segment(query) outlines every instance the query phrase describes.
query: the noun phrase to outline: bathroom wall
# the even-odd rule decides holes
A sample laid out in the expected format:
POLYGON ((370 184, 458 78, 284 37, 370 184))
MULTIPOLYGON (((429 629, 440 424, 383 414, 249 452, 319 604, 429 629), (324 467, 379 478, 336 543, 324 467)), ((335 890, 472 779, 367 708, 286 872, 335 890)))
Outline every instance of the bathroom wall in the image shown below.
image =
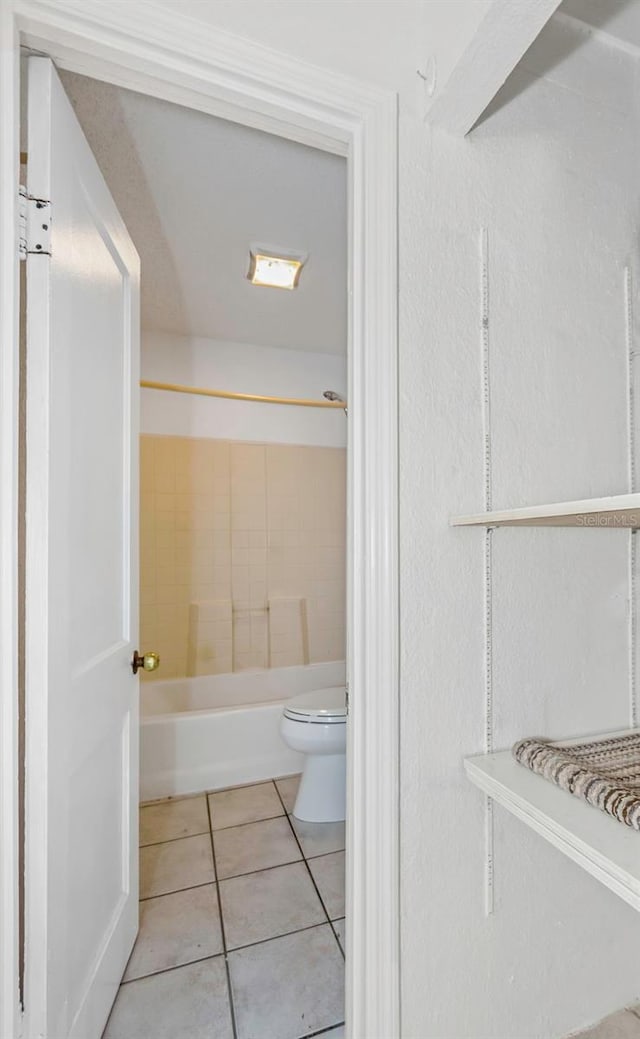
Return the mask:
MULTIPOLYGON (((346 417, 341 411, 222 400, 150 390, 142 390, 141 487, 141 639, 144 646, 156 649, 162 657, 161 670, 145 677, 145 681, 345 659, 346 417)), ((325 388, 345 393, 345 357, 181 337, 144 331, 142 378, 243 392, 321 399, 325 388)))
MULTIPOLYGON (((180 14, 234 32, 313 63, 399 92, 399 198, 401 619, 402 1039, 557 1039, 637 999, 640 919, 627 905, 506 812, 496 808, 493 854, 493 912, 487 913, 485 798, 464 778, 463 756, 484 751, 486 706, 484 534, 448 527, 450 514, 483 509, 485 487, 482 394, 481 236, 488 231, 494 507, 618 492, 628 489, 630 448, 626 421, 629 344, 638 352, 638 183, 638 52, 623 52, 556 20, 504 88, 493 107, 467 140, 454 139, 424 123, 427 94, 418 72, 434 61, 437 93, 487 5, 461 0, 351 2, 180 0, 180 14), (631 315, 625 303, 626 267, 631 281, 631 315)), ((629 723, 634 674, 629 667, 629 535, 623 531, 497 530, 493 545, 493 739, 498 749, 524 733, 561 734, 629 723)))
POLYGON ((342 660, 345 656, 345 449, 255 444, 215 439, 144 435, 141 439, 141 642, 161 654, 161 668, 144 679, 148 680, 342 660))
MULTIPOLYGON (((182 336, 144 329, 142 336, 142 379, 264 395, 297 397, 321 400, 324 390, 331 389, 346 397, 346 358, 339 344, 327 344, 335 352, 317 353, 182 336)), ((334 447, 346 446, 347 424, 342 411, 207 398, 143 389, 141 393, 141 429, 149 433, 334 447)))

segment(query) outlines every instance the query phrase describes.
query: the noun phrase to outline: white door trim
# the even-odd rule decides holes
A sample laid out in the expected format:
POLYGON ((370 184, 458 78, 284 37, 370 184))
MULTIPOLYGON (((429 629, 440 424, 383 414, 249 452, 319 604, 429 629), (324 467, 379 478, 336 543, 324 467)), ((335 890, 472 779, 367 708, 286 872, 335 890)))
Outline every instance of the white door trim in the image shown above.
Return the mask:
MULTIPOLYGON (((9 231, 0 242, 2 308, 0 330, 2 387, 1 560, 15 559, 16 449, 13 419, 17 409, 17 256, 14 188, 18 157, 17 36, 51 56, 59 65, 347 155, 350 181, 349 522, 349 675, 352 711, 349 738, 347 869, 349 952, 347 963, 347 1022, 351 1039, 396 1039, 399 1035, 399 758, 397 447, 397 95, 305 63, 211 27, 203 34, 202 24, 146 0, 64 0, 8 0, 3 17, 1 172, 0 221, 9 231)), ((17 751, 14 722, 16 689, 15 565, 3 579, 0 620, 3 648, 2 718, 10 720, 0 767, 3 848, 2 941, 3 1014, 0 1035, 17 1035, 19 1016, 15 988, 17 870, 15 826, 17 751)), ((36 871, 27 867, 27 891, 36 871)))
POLYGON ((17 61, 11 59, 18 46, 18 36, 10 10, 0 6, 0 574, 0 1035, 19 1036, 20 1016, 18 986, 18 680, 17 623, 18 612, 17 573, 18 445, 19 303, 19 275, 17 259, 18 214, 15 198, 15 188, 19 142, 17 115, 19 100, 17 61))

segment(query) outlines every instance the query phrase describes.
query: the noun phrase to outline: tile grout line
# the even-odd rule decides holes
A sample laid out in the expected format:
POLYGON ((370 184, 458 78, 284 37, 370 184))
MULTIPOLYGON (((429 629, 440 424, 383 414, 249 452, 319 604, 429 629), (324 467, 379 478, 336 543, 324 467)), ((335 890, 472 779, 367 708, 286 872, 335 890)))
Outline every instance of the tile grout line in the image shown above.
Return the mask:
POLYGON ((343 1021, 324 1029, 311 1033, 307 1033, 303 1036, 299 1037, 299 1039, 319 1039, 323 1036, 330 1036, 337 1029, 344 1026, 345 1022, 343 1021))
POLYGON ((278 777, 275 779, 261 780, 219 788, 215 788, 184 794, 171 795, 139 803, 139 808, 142 809, 152 807, 157 807, 164 804, 175 804, 184 801, 194 800, 201 797, 207 798, 211 795, 254 787, 265 786, 278 780, 293 778, 298 774, 291 774, 293 775, 278 777))
MULTIPOLYGON (((270 871, 288 865, 295 865, 305 860, 303 855, 300 858, 284 862, 271 866, 265 866, 245 873, 233 874, 229 876, 222 876, 219 878, 221 882, 251 876, 257 873, 270 871)), ((139 901, 145 901, 188 890, 195 888, 206 886, 211 883, 215 883, 215 880, 191 885, 185 888, 177 888, 140 898, 139 901)), ((326 853, 323 855, 310 857, 310 861, 339 853, 345 849, 339 849, 338 851, 326 853)))
POLYGON ((234 953, 270 943, 281 939, 316 929, 326 927, 326 920, 321 922, 307 925, 293 930, 278 934, 241 945, 228 951, 234 953))
POLYGON ((320 902, 341 954, 344 960, 345 955, 341 945, 336 934, 325 903, 321 895, 299 839, 291 820, 290 816, 286 812, 284 802, 276 783, 274 782, 277 794, 285 810, 285 814, 295 841, 299 848, 303 861, 320 902))
POLYGON ((156 977, 212 960, 221 958, 225 958, 223 953, 216 953, 214 954, 205 956, 190 960, 154 971, 148 973, 124 980, 120 983, 120 987, 127 986, 146 979, 156 977))
POLYGON ((344 950, 343 944, 336 930, 336 924, 341 921, 345 923, 345 938, 346 936, 346 914, 345 916, 330 920, 330 923, 336 939, 338 943, 339 947, 344 959, 346 959, 345 948, 344 950))
POLYGON ((217 833, 231 829, 235 829, 256 824, 262 822, 272 821, 283 818, 283 813, 273 816, 269 816, 262 819, 252 820, 246 822, 233 824, 229 826, 212 828, 210 832, 217 833))
POLYGON ((233 994, 227 950, 227 946, 218 873, 216 859, 213 833, 209 798, 207 794, 206 799, 207 814, 209 821, 209 831, 213 864, 214 870, 216 891, 218 903, 221 934, 229 1000, 230 1014, 232 1027, 233 1039, 238 1039, 237 1027, 233 994))
POLYGON ((216 833, 231 829, 235 829, 244 826, 252 825, 256 822, 264 822, 282 818, 283 813, 273 816, 269 816, 259 820, 252 820, 248 822, 232 824, 228 826, 215 828, 215 831, 210 825, 208 829, 193 833, 183 834, 177 837, 168 838, 165 840, 154 841, 139 845, 139 849, 151 847, 156 847, 162 844, 174 843, 180 840, 185 840, 199 836, 206 836, 211 832, 216 833))
POLYGON ((203 836, 207 836, 210 830, 203 830, 196 833, 185 834, 178 837, 168 838, 165 840, 151 842, 139 845, 139 852, 146 848, 157 847, 163 844, 176 843, 177 841, 189 839, 193 837, 203 836))
POLYGON ((179 888, 151 895, 149 895, 139 898, 139 902, 145 902, 175 894, 177 894, 215 884, 215 878, 214 880, 192 885, 185 888, 179 888))
MULTIPOLYGON (((190 960, 134 977, 122 981, 120 985, 129 985, 138 981, 168 973, 208 961, 226 957, 224 953, 214 953, 213 955, 209 955, 190 960)), ((248 949, 312 930, 326 927, 326 922, 320 922, 280 934, 229 949, 228 953, 243 951, 248 949)), ((340 1023, 330 1027, 339 1027, 340 1023)))
MULTIPOLYGON (((344 952, 334 926, 337 921, 332 921, 309 866, 309 859, 317 859, 337 854, 344 849, 338 849, 311 856, 306 855, 293 825, 291 814, 287 812, 282 796, 275 780, 268 781, 275 787, 276 795, 283 808, 283 814, 226 827, 214 831, 212 825, 212 816, 208 793, 205 793, 214 876, 219 912, 222 943, 229 997, 229 1005, 234 1039, 238 1039, 235 1011, 229 964, 229 953, 246 949, 292 935, 326 926, 328 922, 343 958, 344 952), (325 921, 304 927, 229 950, 225 930, 220 887, 222 880, 229 880, 279 868, 285 865, 297 865, 299 861, 304 863, 325 916, 325 921), (286 818, 301 857, 290 863, 282 863, 226 878, 220 878, 217 867, 215 848, 215 833, 251 825, 257 822, 271 821, 280 818, 286 818)), ((220 953, 189 961, 133 978, 121 983, 125 985, 216 958, 220 953)), ((140 901, 147 901, 211 885, 207 882, 148 896, 140 901)), ((146 847, 153 847, 197 836, 206 836, 206 831, 140 846, 140 851, 146 847)), ((330 1036, 343 1022, 332 1025, 307 1034, 310 1039, 324 1035, 330 1036)), ((267 781, 262 783, 246 785, 267 785, 267 781)))

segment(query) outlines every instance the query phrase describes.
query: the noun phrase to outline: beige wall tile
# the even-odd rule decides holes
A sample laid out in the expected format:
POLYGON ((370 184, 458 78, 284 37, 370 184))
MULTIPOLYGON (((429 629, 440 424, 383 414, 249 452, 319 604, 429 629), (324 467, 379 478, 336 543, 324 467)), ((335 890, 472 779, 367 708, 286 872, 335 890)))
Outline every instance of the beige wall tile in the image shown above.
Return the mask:
POLYGON ((346 453, 340 449, 300 447, 292 445, 235 444, 227 441, 146 435, 141 437, 141 628, 163 658, 161 671, 144 680, 188 674, 224 673, 234 668, 287 666, 301 662, 344 658, 345 592, 345 505, 346 453), (289 602, 279 613, 278 600, 289 602))

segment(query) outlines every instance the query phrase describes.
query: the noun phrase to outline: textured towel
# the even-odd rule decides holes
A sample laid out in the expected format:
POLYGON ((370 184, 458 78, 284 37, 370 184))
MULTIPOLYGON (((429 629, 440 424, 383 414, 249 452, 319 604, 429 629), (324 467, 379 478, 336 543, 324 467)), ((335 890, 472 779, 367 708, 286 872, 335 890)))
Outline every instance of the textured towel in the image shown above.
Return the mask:
POLYGON ((640 830, 640 732, 636 731, 617 737, 601 737, 571 745, 552 743, 533 738, 522 740, 513 747, 513 754, 518 762, 564 789, 636 830, 640 830))

